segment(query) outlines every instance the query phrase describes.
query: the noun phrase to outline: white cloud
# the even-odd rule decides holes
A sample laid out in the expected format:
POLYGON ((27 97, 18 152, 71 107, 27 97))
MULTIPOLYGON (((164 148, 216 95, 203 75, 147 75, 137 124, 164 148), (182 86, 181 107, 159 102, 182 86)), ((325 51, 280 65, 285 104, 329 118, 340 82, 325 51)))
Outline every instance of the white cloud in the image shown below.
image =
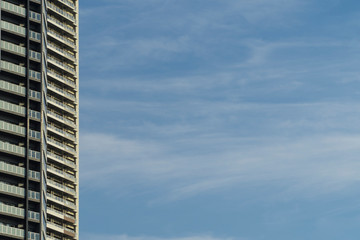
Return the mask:
MULTIPOLYGON (((343 135, 313 136, 295 139, 288 138, 254 139, 229 138, 218 136, 196 136, 191 139, 169 139, 169 141, 145 140, 128 140, 108 135, 92 133, 83 133, 81 138, 82 164, 82 187, 102 188, 107 185, 112 194, 116 194, 119 188, 128 190, 135 184, 145 187, 151 186, 155 189, 163 189, 167 194, 154 201, 175 200, 213 191, 217 191, 229 188, 237 188, 261 185, 262 186, 287 183, 288 190, 291 196, 307 198, 341 191, 359 182, 360 178, 358 174, 360 164, 355 157, 360 154, 360 135, 343 135), (117 182, 117 187, 103 183, 105 182, 117 182)), ((284 193, 288 198, 289 194, 284 193)))
MULTIPOLYGON (((146 236, 137 236, 137 237, 125 235, 126 234, 120 235, 102 235, 90 234, 84 233, 86 234, 82 234, 82 237, 88 240, 139 240, 233 240, 233 238, 221 238, 215 237, 208 235, 202 235, 183 237, 170 237, 166 238, 146 236)), ((236 240, 245 240, 244 238, 238 239, 240 238, 236 238, 236 240)))
POLYGON ((245 0, 241 1, 232 1, 229 5, 233 11, 239 12, 250 22, 274 27, 274 22, 281 26, 289 25, 291 21, 293 25, 295 21, 289 17, 290 15, 303 10, 308 4, 308 1, 290 0, 245 0), (286 16, 287 22, 281 20, 286 16))
POLYGON ((113 70, 120 67, 138 66, 151 61, 165 61, 169 59, 176 60, 179 54, 188 54, 196 56, 206 61, 219 54, 213 51, 217 46, 231 43, 235 45, 241 39, 247 38, 245 34, 249 25, 255 24, 261 27, 268 25, 273 27, 290 23, 282 20, 282 15, 287 15, 302 8, 304 1, 292 0, 284 1, 280 0, 266 1, 262 0, 250 1, 238 1, 212 2, 205 7, 191 9, 187 8, 187 0, 170 4, 163 0, 154 1, 126 1, 131 7, 124 8, 124 1, 109 1, 103 6, 98 6, 82 10, 81 15, 83 24, 92 26, 101 22, 98 18, 105 18, 104 22, 108 22, 110 17, 112 22, 121 21, 121 24, 99 26, 98 31, 87 31, 86 42, 82 47, 87 46, 82 52, 82 62, 90 62, 101 71, 113 70), (119 17, 123 15, 128 16, 125 20, 119 17), (99 65, 99 58, 105 63, 99 65), (139 29, 143 34, 132 30, 139 29), (153 5, 160 6, 153 9, 153 5))
MULTIPOLYGON (((304 1, 267 0, 231 1, 221 4, 220 9, 209 9, 197 12, 181 12, 182 2, 171 5, 159 0, 155 2, 163 7, 150 10, 155 12, 147 13, 145 8, 129 22, 101 30, 102 34, 96 33, 85 53, 93 56, 97 69, 115 69, 123 64, 128 66, 143 61, 148 64, 153 60, 174 60, 178 54, 186 52, 202 57, 205 62, 212 57, 211 46, 222 46, 221 39, 229 39, 236 44, 230 48, 244 47, 242 61, 226 62, 226 58, 218 59, 216 69, 203 68, 196 73, 186 73, 182 76, 170 77, 165 75, 121 77, 98 84, 99 80, 85 79, 83 86, 98 93, 81 98, 82 108, 86 114, 103 114, 111 124, 113 134, 87 129, 81 133, 82 177, 84 187, 103 187, 101 181, 117 181, 122 188, 135 184, 166 189, 166 199, 176 199, 210 191, 218 191, 223 188, 240 187, 244 184, 269 184, 287 182, 289 190, 305 197, 313 194, 332 193, 346 188, 359 180, 353 170, 359 167, 352 155, 358 155, 359 140, 357 122, 359 114, 358 102, 328 102, 322 91, 331 81, 327 81, 328 77, 343 75, 346 66, 358 66, 358 60, 349 55, 349 59, 342 56, 325 61, 319 61, 314 54, 294 58, 292 63, 288 63, 288 58, 303 50, 319 49, 345 47, 347 41, 331 41, 327 39, 275 40, 271 42, 256 38, 241 37, 243 33, 229 36, 242 26, 241 18, 257 26, 265 21, 269 24, 279 23, 281 16, 291 14, 304 7, 304 1), (275 102, 282 93, 286 97, 302 87, 303 92, 293 94, 299 99, 305 99, 308 92, 313 102, 289 104, 249 103, 246 98, 262 101, 267 96, 275 102), (144 30, 150 25, 153 35, 141 34, 126 35, 126 31, 136 26, 144 30), (274 55, 279 51, 287 51, 284 57, 274 55), (130 118, 122 121, 115 119, 126 116, 130 118), (142 123, 132 125, 132 119, 142 123), (126 100, 122 100, 122 93, 126 94, 126 100), (131 133, 141 137, 131 138, 131 133), (120 134, 129 130, 130 134, 120 134), (318 71, 322 77, 317 79, 318 71), (106 62, 100 60, 105 56, 106 62)), ((358 49, 359 44, 353 41, 348 49, 358 49)), ((356 79, 356 69, 347 78, 356 79)), ((138 8, 144 1, 132 1, 138 8)), ((108 1, 115 6, 117 1, 108 1)), ((340 79, 345 84, 347 79, 340 79)))

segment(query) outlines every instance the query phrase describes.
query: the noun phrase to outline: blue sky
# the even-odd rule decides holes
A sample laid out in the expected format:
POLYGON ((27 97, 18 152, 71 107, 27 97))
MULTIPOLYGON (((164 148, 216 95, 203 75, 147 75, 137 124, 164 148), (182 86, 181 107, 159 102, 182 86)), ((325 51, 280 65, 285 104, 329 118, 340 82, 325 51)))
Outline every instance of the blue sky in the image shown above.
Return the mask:
POLYGON ((360 43, 359 34, 360 2, 352 0, 103 0, 85 0, 80 2, 81 32, 80 36, 81 112, 81 145, 80 228, 81 238, 91 240, 310 240, 314 239, 347 240, 358 239, 360 216, 360 160, 360 89, 360 43))

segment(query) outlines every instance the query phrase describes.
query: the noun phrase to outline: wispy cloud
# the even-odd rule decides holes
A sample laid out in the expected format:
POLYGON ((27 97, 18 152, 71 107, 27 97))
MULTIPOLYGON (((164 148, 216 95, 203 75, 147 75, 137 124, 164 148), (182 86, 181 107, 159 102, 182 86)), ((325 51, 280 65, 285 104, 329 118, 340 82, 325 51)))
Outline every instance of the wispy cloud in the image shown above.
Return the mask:
MULTIPOLYGON (((355 216, 359 206, 353 204, 358 199, 360 139, 360 109, 358 84, 360 43, 355 33, 358 15, 350 2, 294 0, 243 0, 239 1, 197 0, 172 1, 162 0, 106 0, 89 2, 80 14, 82 23, 88 23, 82 27, 81 62, 81 131, 80 148, 82 201, 88 201, 96 193, 96 200, 109 202, 116 219, 109 224, 100 220, 96 223, 115 234, 93 235, 89 226, 84 239, 128 240, 223 240, 222 236, 237 236, 230 239, 241 239, 242 233, 255 239, 318 239, 329 238, 322 234, 309 237, 318 227, 335 239, 344 239, 331 236, 344 215, 355 216), (191 205, 191 211, 200 218, 190 218, 181 211, 191 205), (128 235, 116 235, 118 224, 125 227, 120 232, 128 235), (173 210, 184 219, 173 221, 173 210), (334 219, 334 224, 323 224, 322 220, 334 219), (222 217, 213 219, 215 208, 222 217), (169 223, 169 228, 156 228, 169 223), (216 224, 200 220, 207 218, 216 224)), ((102 208, 96 216, 106 216, 102 208)))
MULTIPOLYGON (((104 235, 86 234, 86 233, 81 236, 88 240, 100 240, 98 239, 105 240, 233 240, 233 238, 221 238, 215 237, 208 235, 202 235, 183 237, 170 237, 166 238, 146 236, 140 236, 134 237, 136 236, 120 235, 104 235)), ((245 240, 245 238, 236 238, 236 240, 245 240)))
MULTIPOLYGON (((307 198, 340 191, 359 182, 360 178, 357 173, 360 166, 355 156, 359 154, 360 144, 360 135, 336 135, 307 137, 300 139, 252 139, 230 138, 218 136, 199 136, 192 139, 172 139, 167 143, 154 140, 127 140, 108 135, 92 133, 83 133, 82 140, 82 157, 87 160, 82 166, 83 187, 90 188, 106 186, 105 182, 115 182, 119 183, 118 187, 123 189, 136 184, 154 187, 154 189, 166 189, 166 196, 161 196, 161 200, 175 200, 212 191, 217 191, 235 187, 279 184, 286 182, 287 188, 291 196, 307 198)), ((119 191, 110 185, 112 195, 119 191)))
MULTIPOLYGON (((231 1, 222 2, 210 1, 205 5, 197 1, 184 1, 170 4, 166 1, 157 0, 155 1, 128 1, 128 3, 108 1, 107 5, 96 6, 82 10, 81 17, 97 26, 101 22, 98 18, 108 19, 123 13, 127 15, 126 22, 116 25, 108 25, 98 26, 98 31, 93 31, 91 35, 87 37, 82 53, 82 60, 94 64, 101 58, 104 62, 97 66, 98 71, 107 71, 125 67, 140 66, 150 61, 148 60, 165 62, 169 60, 182 61, 184 55, 194 57, 206 62, 213 61, 219 53, 217 51, 219 45, 232 45, 236 48, 241 49, 241 44, 236 44, 239 39, 239 32, 243 38, 247 38, 247 33, 250 25, 254 24, 264 28, 264 21, 273 27, 288 23, 282 20, 283 15, 287 15, 302 8, 303 1, 292 0, 286 1, 265 1, 261 0, 253 1, 231 1), (189 11, 187 7, 190 3, 194 7, 189 11), (134 32, 133 29, 138 29, 143 32, 134 32), (158 6, 155 10, 153 6, 158 6)), ((110 19, 114 23, 120 19, 110 19)), ((245 50, 241 55, 247 54, 245 50)))

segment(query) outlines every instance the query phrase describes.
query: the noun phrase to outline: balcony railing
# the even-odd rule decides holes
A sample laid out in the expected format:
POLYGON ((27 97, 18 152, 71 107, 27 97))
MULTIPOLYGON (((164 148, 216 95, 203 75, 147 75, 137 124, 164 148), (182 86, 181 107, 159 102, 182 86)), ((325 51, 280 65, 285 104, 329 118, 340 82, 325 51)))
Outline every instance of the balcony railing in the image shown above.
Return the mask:
MULTIPOLYGON (((0 64, 1 69, 3 69, 12 72, 21 76, 25 76, 26 72, 26 68, 6 61, 1 60, 1 66, 0 64)), ((33 70, 29 70, 29 77, 40 81, 41 80, 41 76, 40 72, 38 72, 33 70)))
POLYGON ((75 10, 76 10, 76 7, 74 3, 68 0, 58 0, 61 2, 71 7, 75 10))
POLYGON ((67 137, 75 141, 76 139, 77 138, 73 135, 65 131, 50 124, 46 126, 48 127, 46 128, 51 129, 66 137, 67 137))
MULTIPOLYGON (((5 1, 1 1, 1 8, 5 9, 9 11, 17 14, 22 16, 26 16, 26 9, 17 5, 5 1)), ((35 20, 37 21, 41 21, 41 15, 38 13, 31 11, 30 12, 30 18, 35 20)))
POLYGON ((68 57, 74 61, 76 60, 75 55, 72 54, 58 46, 57 45, 50 42, 47 43, 48 47, 52 48, 64 55, 68 57))
POLYGON ((61 107, 74 114, 76 113, 76 112, 75 108, 71 107, 66 104, 55 99, 49 96, 48 95, 47 101, 48 99, 48 102, 55 104, 56 104, 61 107))
MULTIPOLYGON (((8 205, 1 202, 0 203, 0 212, 4 213, 9 214, 20 217, 24 217, 25 213, 25 210, 21 208, 13 206, 8 205)), ((40 220, 40 214, 36 212, 30 211, 29 212, 29 218, 35 220, 40 220)))
MULTIPOLYGON (((24 107, 14 104, 1 100, 0 101, 0 109, 11 112, 16 114, 25 115, 25 111, 26 111, 25 107, 24 107)), ((34 111, 35 110, 30 110, 29 112, 29 116, 33 118, 40 119, 40 112, 34 111)))
POLYGON ((56 12, 60 15, 64 17, 73 21, 74 22, 76 21, 74 15, 69 12, 66 11, 60 8, 55 5, 48 2, 47 3, 48 8, 56 12))
POLYGON ((68 146, 67 145, 57 141, 53 139, 48 137, 47 140, 50 143, 52 143, 58 146, 59 147, 71 152, 75 154, 76 152, 77 151, 73 148, 68 146))
MULTIPOLYGON (((16 134, 25 135, 26 129, 25 131, 25 127, 23 127, 13 124, 0 120, 0 129, 3 130, 11 132, 16 134)), ((40 132, 32 130, 29 130, 29 133, 30 137, 37 138, 35 139, 40 139, 40 132)))
POLYGON ((57 238, 47 235, 46 238, 48 240, 62 240, 58 238, 57 238))
POLYGON ((0 170, 11 173, 22 176, 26 175, 25 174, 25 168, 9 164, 4 162, 0 162, 0 170))
POLYGON ((20 106, 16 104, 11 103, 1 100, 0 101, 0 109, 7 110, 7 111, 22 115, 25 115, 25 111, 26 111, 25 107, 20 106))
POLYGON ((65 96, 72 99, 74 102, 76 99, 75 95, 72 94, 68 92, 63 89, 56 86, 50 83, 48 85, 49 90, 50 89, 52 89, 63 94, 65 96))
POLYGON ((48 193, 47 192, 47 196, 49 200, 54 200, 62 203, 66 206, 69 206, 73 208, 76 208, 76 205, 74 203, 64 199, 56 196, 52 194, 48 193))
POLYGON ((64 191, 69 192, 75 195, 76 193, 76 191, 75 190, 68 187, 62 184, 56 182, 52 180, 49 179, 48 178, 47 183, 52 184, 61 189, 64 191))
POLYGON ((0 120, 0 129, 11 132, 22 135, 25 135, 25 127, 23 127, 10 123, 0 120))
POLYGON ((51 208, 48 207, 47 210, 53 211, 57 213, 58 214, 62 215, 68 218, 75 220, 75 217, 64 212, 56 210, 57 209, 51 208))
MULTIPOLYGON (((1 28, 8 31, 19 35, 24 36, 26 35, 26 30, 24 27, 20 26, 17 25, 9 22, 3 21, 1 21, 1 28)), ((40 41, 41 39, 41 34, 37 32, 31 31, 30 30, 30 35, 29 33, 30 38, 35 40, 40 41)))
MULTIPOLYGON (((25 189, 21 187, 16 186, 8 184, 4 182, 0 182, 0 191, 12 194, 17 195, 21 197, 24 197, 25 195, 25 189)), ((29 189, 28 194, 29 198, 37 200, 41 199, 40 198, 40 194, 41 193, 30 190, 29 189)))
MULTIPOLYGON (((7 162, 0 162, 0 170, 1 170, 5 172, 16 174, 21 176, 25 176, 25 168, 21 167, 6 163, 7 162)), ((40 180, 40 173, 32 170, 29 170, 29 177, 30 177, 34 179, 40 180)))
MULTIPOLYGON (((17 228, 0 222, 0 234, 3 234, 11 236, 18 238, 23 238, 25 235, 25 231, 22 229, 17 228)), ((28 232, 28 239, 33 240, 40 240, 40 235, 37 233, 32 232, 28 232)))
POLYGON ((59 66, 60 66, 60 67, 65 69, 71 73, 75 74, 76 70, 75 72, 75 69, 66 64, 65 64, 57 59, 49 55, 48 54, 47 59, 54 62, 59 66))
POLYGON ((50 225, 51 227, 51 225, 59 228, 63 230, 68 231, 74 233, 75 233, 75 231, 70 229, 58 224, 51 222, 47 222, 47 225, 50 225))
POLYGON ((66 24, 65 24, 57 19, 48 15, 47 18, 48 19, 54 22, 61 27, 65 29, 73 34, 75 34, 75 32, 74 28, 66 24))
POLYGON ((48 156, 52 157, 65 164, 74 167, 72 168, 76 168, 76 164, 72 161, 66 159, 53 153, 48 151, 47 154, 48 156))
POLYGON ((33 90, 29 90, 29 96, 36 99, 40 100, 41 96, 40 92, 35 91, 33 90))
POLYGON ((26 15, 26 9, 22 7, 19 7, 19 6, 5 1, 1 1, 1 8, 5 9, 18 14, 24 16, 26 15))
POLYGON ((22 76, 25 76, 26 72, 26 68, 9 62, 1 60, 1 65, 0 65, 2 69, 10 71, 22 76))
MULTIPOLYGON (((14 52, 21 55, 25 55, 26 51, 26 48, 24 47, 19 46, 15 44, 5 41, 2 40, 1 43, 1 48, 8 51, 14 52)), ((3 0, 2 3, 4 2, 3 0)))
MULTIPOLYGON (((54 171, 59 174, 62 175, 63 175, 63 177, 72 179, 73 180, 77 179, 75 178, 76 177, 72 175, 58 169, 51 166, 47 166, 47 169, 50 170, 54 171)), ((72 189, 72 191, 76 191, 74 190, 72 189)))
MULTIPOLYGON (((1 150, 24 156, 25 156, 25 148, 23 147, 18 146, 13 144, 7 143, 9 142, 0 141, 0 150, 1 150)), ((33 150, 29 150, 29 157, 31 157, 40 160, 40 152, 39 152, 33 150)))
POLYGON ((25 149, 26 148, 22 147, 12 144, 6 142, 0 141, 0 150, 2 150, 17 154, 25 156, 25 149))
MULTIPOLYGON (((2 50, 4 50, 12 52, 20 55, 25 56, 26 50, 26 48, 24 47, 19 46, 15 44, 5 41, 2 40, 0 45, 2 50)), ((30 58, 37 59, 35 60, 40 60, 41 58, 41 54, 38 52, 31 50, 29 50, 29 52, 30 58)))
POLYGON ((69 85, 74 88, 76 88, 76 85, 74 81, 62 75, 61 75, 50 69, 47 70, 48 75, 65 83, 69 85))
POLYGON ((74 128, 76 128, 76 124, 72 121, 54 112, 48 110, 47 112, 49 117, 50 116, 53 117, 69 125, 74 128))
POLYGON ((57 38, 66 43, 72 47, 75 48, 75 46, 76 46, 74 41, 73 41, 68 38, 67 38, 60 34, 55 31, 56 30, 49 29, 47 32, 54 35, 57 38))
MULTIPOLYGON (((22 95, 25 95, 25 91, 26 91, 25 87, 20 86, 15 84, 10 83, 6 81, 0 80, 0 89, 6 90, 12 92, 22 95)), ((29 90, 29 96, 36 99, 40 100, 40 96, 41 96, 40 92, 35 91, 33 90, 29 90)))

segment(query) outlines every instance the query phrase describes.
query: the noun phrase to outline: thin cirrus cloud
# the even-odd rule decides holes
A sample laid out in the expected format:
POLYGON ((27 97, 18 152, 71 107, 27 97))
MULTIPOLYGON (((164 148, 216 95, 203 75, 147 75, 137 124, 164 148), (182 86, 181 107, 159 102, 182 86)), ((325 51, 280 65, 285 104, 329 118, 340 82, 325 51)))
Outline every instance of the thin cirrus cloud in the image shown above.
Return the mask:
MULTIPOLYGON (((179 54, 194 55, 204 60, 216 57, 216 45, 233 44, 237 45, 239 34, 246 36, 249 24, 253 21, 255 25, 264 26, 264 21, 280 24, 287 23, 278 18, 299 10, 299 1, 241 1, 241 5, 234 1, 229 1, 220 5, 216 0, 210 3, 203 9, 203 4, 193 3, 196 7, 190 12, 186 7, 188 2, 169 4, 165 1, 151 1, 151 4, 140 1, 128 3, 123 1, 109 5, 85 9, 81 13, 81 17, 97 25, 102 18, 114 18, 114 16, 123 15, 130 16, 127 21, 117 25, 111 25, 99 26, 99 31, 86 33, 90 35, 85 39, 86 43, 83 47, 82 61, 96 61, 100 58, 106 63, 98 66, 102 71, 135 65, 144 64, 150 59, 161 61, 177 58, 179 54), (134 9, 142 9, 142 14, 133 13, 134 9), (152 4, 163 7, 151 8, 152 4), (109 14, 116 10, 116 14, 109 14), (132 31, 138 27, 139 31, 132 31), (239 28, 239 24, 243 26, 239 28)), ((112 19, 112 21, 120 21, 112 19)))
POLYGON ((88 198, 81 200, 88 204, 86 215, 92 215, 92 201, 103 201, 112 206, 94 213, 104 217, 107 210, 114 213, 123 229, 118 231, 113 229, 117 221, 111 221, 112 232, 107 231, 105 223, 102 230, 89 227, 85 230, 85 239, 126 240, 222 240, 221 236, 235 236, 231 239, 242 239, 243 233, 250 239, 266 239, 265 235, 272 232, 272 239, 324 239, 323 235, 311 238, 302 234, 314 229, 332 229, 332 220, 338 227, 339 217, 352 214, 358 206, 345 207, 337 203, 347 197, 349 203, 356 202, 359 162, 356 157, 360 154, 359 99, 359 44, 353 31, 356 17, 351 11, 334 16, 333 11, 339 11, 340 1, 255 0, 229 1, 208 0, 205 6, 202 1, 171 1, 160 0, 138 1, 116 1, 88 2, 80 14, 82 21, 81 68, 82 74, 81 93, 81 192, 88 198), (193 206, 191 218, 181 207, 193 206), (297 238, 282 233, 296 231, 297 238), (207 202, 208 206, 198 207, 199 200, 207 202), (234 208, 227 212, 226 202, 234 208), (180 219, 172 218, 176 212, 180 219), (233 226, 243 228, 237 232, 233 226), (97 197, 90 199, 95 192, 97 197), (196 213, 204 218, 197 218, 196 213))
MULTIPOLYGON (((186 198, 196 195, 226 189, 230 187, 237 187, 262 184, 263 186, 288 182, 289 196, 297 198, 320 197, 324 194, 333 194, 339 191, 345 190, 360 180, 356 170, 360 167, 358 161, 353 156, 359 155, 360 136, 340 135, 320 136, 289 141, 289 139, 241 139, 211 136, 217 140, 211 140, 207 137, 200 138, 171 140, 166 144, 162 141, 120 139, 111 135, 95 134, 82 134, 82 151, 86 153, 82 156, 87 162, 82 171, 83 187, 104 189, 105 183, 110 181, 119 183, 118 188, 129 190, 134 182, 145 187, 163 188, 166 195, 160 198, 170 201, 186 198)), ((113 186, 109 186, 112 195, 116 195, 117 189, 113 186)))
MULTIPOLYGON (((105 240, 232 240, 232 238, 219 238, 207 235, 192 236, 184 237, 175 237, 163 238, 147 236, 139 236, 137 237, 125 235, 98 235, 90 234, 83 236, 88 240, 96 240, 100 239, 105 240)), ((247 240, 244 238, 240 238, 242 239, 237 238, 237 240, 247 240)))

